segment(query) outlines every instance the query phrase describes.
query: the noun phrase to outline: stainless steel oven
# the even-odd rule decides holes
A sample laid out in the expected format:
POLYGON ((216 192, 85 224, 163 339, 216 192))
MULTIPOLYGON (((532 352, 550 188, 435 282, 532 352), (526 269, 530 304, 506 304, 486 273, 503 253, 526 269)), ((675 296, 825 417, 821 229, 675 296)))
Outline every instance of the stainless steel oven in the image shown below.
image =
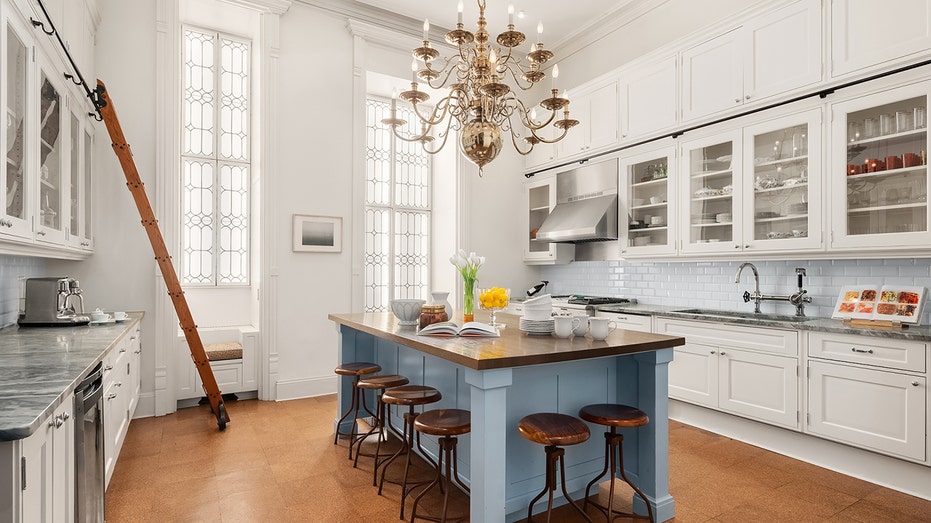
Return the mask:
POLYGON ((105 486, 103 418, 102 412, 103 382, 101 362, 80 383, 75 390, 75 490, 75 522, 80 523, 104 523, 104 494, 105 486))

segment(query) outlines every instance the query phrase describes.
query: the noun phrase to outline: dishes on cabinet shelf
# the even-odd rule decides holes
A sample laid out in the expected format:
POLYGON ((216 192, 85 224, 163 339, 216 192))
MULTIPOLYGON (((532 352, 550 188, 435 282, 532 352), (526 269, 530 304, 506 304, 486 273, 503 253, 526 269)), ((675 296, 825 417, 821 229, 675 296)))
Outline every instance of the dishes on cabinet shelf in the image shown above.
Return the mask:
POLYGON ((703 198, 720 195, 720 190, 708 187, 702 187, 694 192, 694 196, 697 198, 703 198))
POLYGON ((720 189, 720 194, 724 195, 728 195, 732 194, 733 190, 733 186, 731 185, 726 185, 720 189))

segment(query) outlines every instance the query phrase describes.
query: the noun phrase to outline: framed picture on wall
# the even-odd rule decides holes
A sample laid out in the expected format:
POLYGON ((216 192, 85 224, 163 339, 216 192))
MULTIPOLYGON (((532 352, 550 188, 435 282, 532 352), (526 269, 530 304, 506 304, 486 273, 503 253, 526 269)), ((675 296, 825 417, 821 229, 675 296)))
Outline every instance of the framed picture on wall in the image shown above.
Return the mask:
POLYGON ((292 225, 293 252, 341 252, 342 217, 304 215, 294 214, 292 225))

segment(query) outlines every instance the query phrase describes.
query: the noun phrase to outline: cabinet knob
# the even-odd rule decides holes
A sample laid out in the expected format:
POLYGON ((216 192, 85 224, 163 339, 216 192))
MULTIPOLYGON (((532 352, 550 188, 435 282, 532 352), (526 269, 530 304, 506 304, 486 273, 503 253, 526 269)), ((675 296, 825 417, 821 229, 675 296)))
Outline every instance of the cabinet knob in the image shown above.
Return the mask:
POLYGON ((114 386, 117 387, 121 387, 122 385, 122 383, 121 382, 118 382, 114 383, 114 386))
POLYGON ((113 367, 109 364, 104 367, 104 371, 109 371, 113 369, 113 367))
POLYGON ((750 245, 749 244, 745 244, 744 247, 745 249, 749 249, 750 247, 750 245))
POLYGON ((126 351, 125 347, 119 349, 119 353, 125 353, 126 351))
POLYGON ((735 249, 739 249, 740 247, 740 245, 735 245, 734 247, 735 249))
POLYGON ((64 422, 62 419, 61 415, 57 415, 54 419, 48 422, 48 426, 51 427, 57 428, 61 427, 64 422))
POLYGON ((107 398, 109 400, 115 399, 117 396, 117 394, 116 393, 112 393, 108 395, 107 398))
POLYGON ((745 100, 749 100, 751 99, 751 95, 750 94, 746 94, 748 95, 745 95, 745 100))
POLYGON ((720 354, 721 356, 725 356, 726 355, 725 351, 721 351, 720 354))
POLYGON ((714 355, 712 354, 716 354, 716 351, 715 350, 711 350, 710 353, 710 354, 714 355))
POLYGON ((63 421, 67 421, 71 416, 69 412, 65 412, 61 414, 61 416, 63 421))
POLYGON ((864 350, 865 349, 859 349, 855 347, 852 347, 851 350, 856 353, 873 354, 874 351, 872 349, 868 349, 864 350))
POLYGON ((37 231, 36 234, 38 236, 45 236, 46 234, 46 232, 44 231, 37 231))
POLYGON ((735 98, 735 103, 740 103, 741 101, 742 100, 738 97, 739 98, 735 98))
POLYGON ((136 354, 140 354, 142 349, 141 348, 140 346, 137 350, 133 351, 136 354))
POLYGON ((919 382, 916 380, 917 381, 913 381, 912 380, 911 385, 916 387, 919 386, 919 382))

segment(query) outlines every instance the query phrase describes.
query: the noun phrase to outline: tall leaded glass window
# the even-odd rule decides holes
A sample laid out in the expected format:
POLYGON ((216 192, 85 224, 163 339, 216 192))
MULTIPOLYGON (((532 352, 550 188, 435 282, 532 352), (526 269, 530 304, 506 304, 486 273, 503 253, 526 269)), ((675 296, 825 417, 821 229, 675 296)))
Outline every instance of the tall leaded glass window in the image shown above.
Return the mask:
MULTIPOLYGON (((366 101, 366 158, 364 228, 365 233, 364 256, 364 311, 388 311, 391 298, 425 298, 429 284, 432 162, 420 145, 395 139, 390 131, 379 122, 390 115, 390 101, 368 97, 366 101)), ((397 117, 409 122, 407 132, 415 134, 420 132, 413 109, 398 106, 397 117)))
POLYGON ((227 35, 185 27, 183 32, 182 175, 182 282, 186 284, 211 285, 237 285, 249 283, 249 193, 251 168, 250 157, 250 42, 227 35))

